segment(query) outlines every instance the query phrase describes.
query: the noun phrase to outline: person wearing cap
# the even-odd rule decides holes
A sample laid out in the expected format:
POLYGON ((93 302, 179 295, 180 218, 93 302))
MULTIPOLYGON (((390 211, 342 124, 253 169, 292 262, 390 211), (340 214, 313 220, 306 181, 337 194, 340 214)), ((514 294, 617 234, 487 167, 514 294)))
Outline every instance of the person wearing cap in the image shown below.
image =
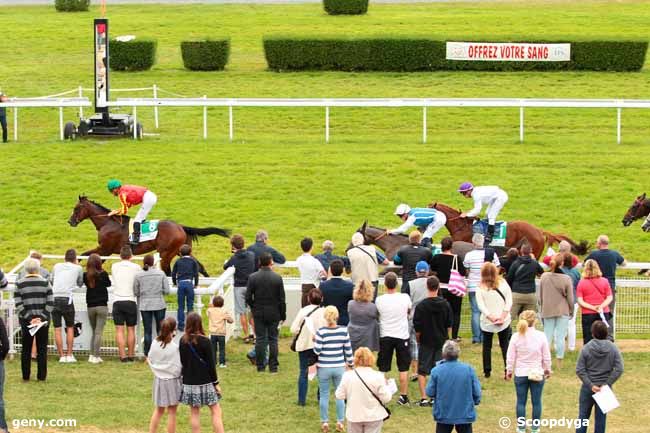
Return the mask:
POLYGON ((493 238, 495 230, 496 219, 499 213, 508 200, 508 196, 506 192, 497 186, 475 186, 470 182, 463 182, 459 187, 458 192, 467 198, 472 198, 474 201, 474 206, 470 211, 461 213, 460 218, 473 218, 479 215, 482 209, 483 205, 487 205, 486 214, 488 221, 488 229, 484 241, 486 247, 490 244, 493 238))
POLYGON ((409 244, 401 247, 393 257, 394 264, 402 266, 402 278, 403 282, 401 292, 404 293, 409 294, 409 281, 416 279, 416 264, 421 261, 429 262, 432 257, 431 249, 421 246, 421 238, 422 234, 419 231, 415 230, 409 234, 409 244))
POLYGON ((416 279, 412 280, 409 294, 412 302, 412 308, 409 315, 410 347, 411 351, 411 381, 416 381, 418 376, 417 374, 418 368, 418 345, 415 331, 413 327, 413 315, 416 305, 421 301, 427 297, 427 289, 426 282, 430 269, 429 264, 425 261, 418 261, 415 267, 416 279))
MULTIPOLYGON (((0 124, 2 128, 2 139, 5 144, 8 140, 8 133, 6 115, 6 107, 0 107, 0 124)), ((0 90, 0 103, 4 103, 8 100, 7 96, 2 92, 0 90)))
POLYGON ((119 215, 126 215, 129 208, 135 205, 141 204, 140 208, 137 213, 134 219, 133 230, 133 234, 131 244, 134 247, 138 245, 140 237, 141 224, 145 219, 157 201, 157 196, 146 187, 134 185, 124 185, 118 180, 112 179, 108 181, 107 188, 113 195, 118 197, 120 202, 120 208, 109 212, 108 216, 119 215))
POLYGON ((433 235, 443 227, 446 223, 446 216, 441 212, 439 212, 432 208, 412 208, 407 204, 399 204, 395 210, 394 214, 400 218, 403 222, 401 226, 395 229, 388 230, 388 234, 405 234, 410 228, 415 227, 423 231, 422 241, 422 245, 426 247, 431 247, 433 235))

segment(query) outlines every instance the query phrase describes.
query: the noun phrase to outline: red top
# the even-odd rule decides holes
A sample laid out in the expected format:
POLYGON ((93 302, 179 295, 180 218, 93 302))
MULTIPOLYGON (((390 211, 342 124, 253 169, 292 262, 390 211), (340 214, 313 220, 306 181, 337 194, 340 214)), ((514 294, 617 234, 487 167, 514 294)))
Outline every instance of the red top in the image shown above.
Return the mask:
MULTIPOLYGON (((587 303, 596 306, 600 305, 608 296, 612 296, 612 292, 608 280, 602 276, 598 278, 581 279, 577 287, 577 298, 582 298, 587 303)), ((593 310, 582 307, 582 314, 598 314, 598 312, 593 310)), ((608 306, 602 310, 606 313, 610 311, 608 306)))
POLYGON ((130 207, 142 203, 144 194, 149 190, 145 187, 133 185, 122 185, 118 190, 118 197, 120 201, 121 206, 119 210, 119 215, 125 215, 130 207))
MULTIPOLYGON (((575 255, 571 254, 572 264, 572 268, 576 267, 579 262, 578 258, 575 255)), ((556 256, 545 256, 543 259, 543 263, 548 266, 550 266, 551 259, 556 256)))

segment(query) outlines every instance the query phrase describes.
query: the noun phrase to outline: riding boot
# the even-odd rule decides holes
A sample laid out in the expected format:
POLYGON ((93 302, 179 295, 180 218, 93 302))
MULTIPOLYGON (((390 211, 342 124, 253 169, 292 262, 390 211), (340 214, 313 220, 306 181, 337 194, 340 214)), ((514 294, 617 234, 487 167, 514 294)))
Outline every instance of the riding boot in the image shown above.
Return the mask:
POLYGON ((492 242, 495 231, 495 225, 493 224, 489 224, 488 226, 487 233, 484 239, 484 248, 487 248, 490 244, 492 242))
POLYGON ((134 248, 139 244, 140 238, 141 223, 139 222, 134 222, 133 227, 132 239, 130 243, 132 248, 134 248))
POLYGON ((421 246, 428 248, 432 248, 432 239, 430 238, 423 238, 421 242, 421 246))

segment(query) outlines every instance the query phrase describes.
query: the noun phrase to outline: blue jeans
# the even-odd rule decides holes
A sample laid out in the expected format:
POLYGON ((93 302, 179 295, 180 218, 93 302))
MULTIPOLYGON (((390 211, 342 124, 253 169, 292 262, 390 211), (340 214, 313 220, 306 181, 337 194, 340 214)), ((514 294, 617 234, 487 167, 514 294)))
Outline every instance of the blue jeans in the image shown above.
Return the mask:
POLYGON ((306 400, 308 391, 308 375, 309 361, 313 358, 314 354, 312 349, 298 352, 299 358, 299 366, 298 389, 298 404, 303 406, 306 404, 306 400))
POLYGON ((211 335, 210 338, 213 350, 214 350, 214 358, 216 362, 217 358, 219 364, 226 364, 226 342, 225 335, 211 335), (218 353, 218 359, 217 357, 218 353))
POLYGON ((0 359, 0 429, 8 432, 8 427, 6 423, 5 415, 4 402, 4 390, 5 372, 4 361, 0 359))
MULTIPOLYGON (((605 433, 606 427, 606 414, 603 414, 598 405, 597 405, 592 397, 593 393, 590 388, 583 384, 581 387, 579 397, 579 412, 578 419, 582 420, 591 418, 592 407, 595 407, 594 423, 595 423, 594 433, 605 433)), ((576 433, 587 433, 587 426, 582 426, 576 429, 576 433)))
POLYGON ((532 420, 540 420, 542 412, 542 394, 545 381, 537 382, 531 381, 525 376, 515 376, 514 381, 517 399, 516 404, 516 415, 518 420, 521 417, 526 418, 526 409, 528 393, 530 389, 532 408, 532 420))
POLYGON ((478 343, 482 342, 482 332, 480 326, 480 311, 476 299, 476 292, 469 292, 469 298, 471 309, 471 318, 472 340, 473 343, 478 343))
MULTIPOLYGON (((329 407, 329 402, 330 380, 331 380, 334 386, 334 391, 338 387, 342 379, 345 369, 344 367, 318 367, 318 375, 320 390, 320 397, 319 401, 321 422, 324 423, 329 421, 328 413, 329 407)), ((338 422, 343 422, 345 414, 345 404, 344 400, 336 399, 336 414, 338 422)))
POLYGON ((178 281, 178 290, 177 294, 178 308, 177 316, 178 328, 180 332, 184 331, 185 319, 185 307, 187 304, 187 313, 193 311, 194 297, 194 285, 192 281, 187 280, 178 281))
POLYGON ((161 328, 161 323, 165 317, 166 308, 161 310, 141 311, 141 314, 144 331, 144 353, 147 357, 152 343, 153 338, 152 336, 153 324, 154 320, 156 324, 156 331, 159 335, 161 328))
POLYGON ((569 316, 558 316, 556 317, 543 318, 543 323, 544 331, 550 348, 554 342, 556 354, 556 358, 563 359, 565 352, 565 339, 568 333, 569 316))
POLYGON ((256 342, 255 346, 256 356, 256 363, 258 371, 265 371, 265 357, 267 346, 268 348, 268 365, 271 372, 277 371, 279 363, 278 360, 278 321, 273 321, 271 322, 262 320, 261 318, 255 317, 255 324, 256 342))

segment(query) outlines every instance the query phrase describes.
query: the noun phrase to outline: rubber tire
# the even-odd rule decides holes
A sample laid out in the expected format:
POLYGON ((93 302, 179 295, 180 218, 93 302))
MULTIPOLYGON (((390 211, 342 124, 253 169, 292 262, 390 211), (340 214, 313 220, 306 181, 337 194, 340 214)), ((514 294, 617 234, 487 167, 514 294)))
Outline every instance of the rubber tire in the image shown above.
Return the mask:
POLYGON ((66 139, 75 140, 77 133, 77 129, 74 123, 70 122, 67 122, 64 127, 63 135, 65 140, 66 139))
POLYGON ((77 129, 77 135, 83 137, 87 136, 89 131, 89 126, 85 121, 81 121, 77 129))
POLYGON ((141 140, 143 137, 143 128, 142 124, 138 122, 136 125, 136 139, 141 140))

